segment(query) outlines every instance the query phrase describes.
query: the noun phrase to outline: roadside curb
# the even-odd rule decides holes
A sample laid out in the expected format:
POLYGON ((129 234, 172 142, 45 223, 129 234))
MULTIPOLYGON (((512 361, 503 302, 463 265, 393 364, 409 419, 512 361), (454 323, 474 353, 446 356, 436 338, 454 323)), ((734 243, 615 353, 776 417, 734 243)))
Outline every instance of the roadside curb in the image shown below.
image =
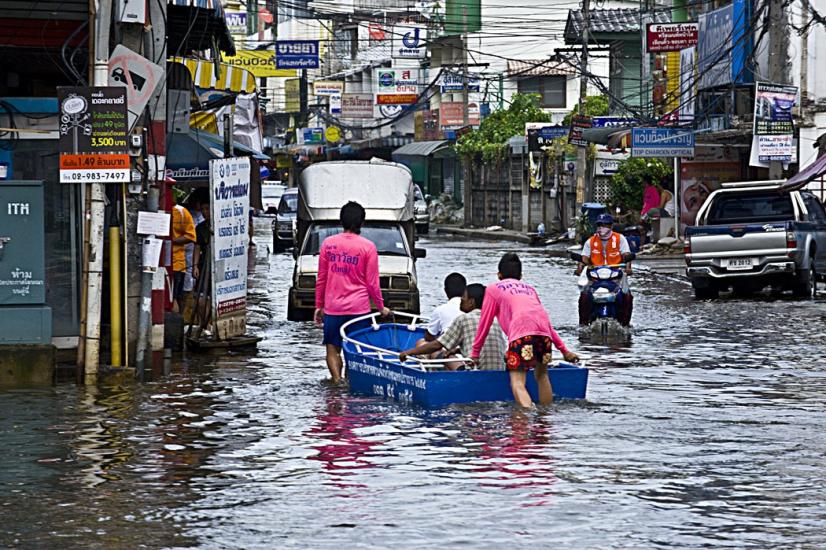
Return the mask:
POLYGON ((481 239, 499 241, 513 241, 526 244, 530 244, 530 238, 518 232, 508 230, 496 231, 490 231, 483 229, 478 229, 464 228, 452 226, 435 226, 436 233, 441 234, 449 234, 481 239))

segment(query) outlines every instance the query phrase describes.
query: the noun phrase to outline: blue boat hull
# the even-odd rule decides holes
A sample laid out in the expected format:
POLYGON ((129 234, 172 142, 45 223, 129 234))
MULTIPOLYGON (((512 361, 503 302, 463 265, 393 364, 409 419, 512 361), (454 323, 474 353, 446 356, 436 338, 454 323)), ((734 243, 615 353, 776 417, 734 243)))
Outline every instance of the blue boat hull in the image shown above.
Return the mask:
MULTIPOLYGON (((513 401, 507 371, 425 371, 400 364, 396 361, 384 359, 363 349, 361 354, 353 342, 345 342, 343 347, 350 390, 355 393, 380 396, 401 402, 418 404, 428 407, 438 407, 458 403, 513 401)), ((376 330, 369 328, 358 330, 347 336, 357 341, 392 351, 398 351, 414 347, 416 340, 422 337, 424 331, 397 324, 383 324, 376 330)), ((589 370, 564 363, 557 367, 548 369, 555 399, 585 399, 589 370)), ((528 389, 533 399, 538 400, 536 382, 532 376, 528 376, 528 389)))

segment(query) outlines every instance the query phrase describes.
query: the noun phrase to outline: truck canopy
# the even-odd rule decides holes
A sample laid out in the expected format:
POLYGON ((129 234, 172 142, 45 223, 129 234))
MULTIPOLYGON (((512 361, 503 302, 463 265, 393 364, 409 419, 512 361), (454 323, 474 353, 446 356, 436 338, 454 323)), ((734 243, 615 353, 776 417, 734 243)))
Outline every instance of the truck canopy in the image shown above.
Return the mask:
POLYGON ((374 160, 372 161, 335 161, 318 163, 310 166, 301 173, 298 187, 300 199, 298 215, 300 219, 316 222, 323 221, 338 221, 341 207, 349 201, 356 201, 365 208, 367 221, 380 221, 404 222, 414 219, 414 186, 409 169, 401 164, 374 160))

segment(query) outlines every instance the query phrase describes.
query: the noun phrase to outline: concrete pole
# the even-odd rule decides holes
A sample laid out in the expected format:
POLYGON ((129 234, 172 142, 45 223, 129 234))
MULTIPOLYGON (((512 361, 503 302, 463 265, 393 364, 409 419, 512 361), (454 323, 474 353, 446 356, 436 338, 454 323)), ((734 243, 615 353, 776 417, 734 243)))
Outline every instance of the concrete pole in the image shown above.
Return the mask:
MULTIPOLYGON (((783 0, 769 0, 769 44, 768 77, 771 82, 777 84, 789 84, 788 66, 789 34, 788 18, 783 11, 783 0)), ((781 179, 783 171, 782 162, 773 160, 769 165, 769 179, 774 180, 781 179)))
MULTIPOLYGON (((588 79, 586 75, 588 71, 588 49, 590 18, 590 0, 583 0, 582 5, 583 24, 582 35, 582 44, 581 67, 580 83, 579 114, 584 115, 585 104, 587 96, 587 89, 588 79)), ((578 205, 587 201, 586 189, 587 149, 586 147, 577 146, 576 177, 576 198, 578 205)))

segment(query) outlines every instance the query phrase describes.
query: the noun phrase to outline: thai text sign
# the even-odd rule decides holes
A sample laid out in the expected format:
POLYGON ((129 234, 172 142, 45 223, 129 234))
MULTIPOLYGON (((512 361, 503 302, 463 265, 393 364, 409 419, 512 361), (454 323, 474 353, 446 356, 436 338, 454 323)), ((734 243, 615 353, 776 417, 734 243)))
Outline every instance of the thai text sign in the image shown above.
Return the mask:
MULTIPOLYGON (((462 102, 443 102, 440 106, 440 122, 442 128, 449 127, 459 127, 465 125, 464 118, 464 106, 462 102)), ((477 103, 470 103, 468 106, 468 119, 467 124, 472 126, 480 124, 479 108, 477 103)))
POLYGON ((317 96, 328 96, 341 95, 344 90, 344 81, 315 81, 313 84, 313 94, 317 96))
POLYGON ((213 318, 220 340, 244 334, 246 329, 247 263, 249 238, 248 231, 250 187, 250 162, 248 157, 210 160, 211 224, 212 233, 211 252, 211 266, 213 318))
POLYGON ((566 126, 558 126, 551 123, 526 123, 525 127, 528 146, 528 150, 534 152, 540 151, 544 147, 551 146, 554 139, 563 138, 567 137, 570 132, 570 128, 566 126))
POLYGON ((341 94, 341 117, 352 119, 374 119, 374 99, 372 94, 348 93, 341 94))
POLYGON ((301 79, 297 78, 295 79, 289 79, 285 81, 284 89, 285 91, 285 112, 290 113, 301 112, 301 79))
POLYGON ((67 154, 60 154, 60 183, 127 183, 130 179, 130 157, 126 154, 83 154, 79 155, 67 154))
POLYGON ((580 115, 574 115, 572 119, 569 137, 569 142, 570 144, 582 147, 586 147, 589 143, 584 139, 583 132, 584 130, 593 127, 593 122, 591 117, 580 115))
POLYGON ((247 50, 238 50, 236 56, 225 57, 224 61, 229 64, 247 70, 257 78, 274 77, 295 77, 297 72, 293 69, 280 69, 276 67, 275 53, 271 51, 247 50))
POLYGON ((793 135, 759 135, 754 137, 757 143, 757 153, 759 162, 767 162, 778 161, 787 163, 792 162, 794 151, 794 144, 793 135))
POLYGON ((391 39, 392 48, 391 57, 396 58, 420 59, 426 57, 427 35, 427 30, 425 27, 403 26, 397 26, 393 28, 392 41, 391 39))
MULTIPOLYGON (((458 93, 462 92, 464 79, 462 74, 446 72, 440 77, 439 83, 441 93, 458 93)), ((468 75, 467 80, 468 92, 480 92, 480 81, 477 77, 468 75)))
POLYGON ((276 42, 276 65, 278 69, 313 69, 319 67, 319 42, 316 40, 280 40, 276 42))
POLYGON ((418 77, 416 69, 381 69, 376 71, 377 85, 376 104, 381 105, 406 105, 415 103, 418 99, 418 77))
POLYGON ((703 89, 736 83, 751 82, 751 74, 748 68, 748 59, 751 53, 751 41, 747 39, 747 33, 752 32, 748 14, 751 2, 747 0, 734 0, 731 4, 716 10, 698 16, 699 27, 697 51, 697 59, 699 79, 699 88, 703 89))
POLYGON ((697 45, 699 32, 699 24, 695 22, 690 22, 686 23, 653 23, 647 25, 647 36, 646 38, 647 50, 650 53, 673 52, 697 45))
POLYGON ((694 134, 690 131, 670 128, 632 128, 631 157, 694 157, 695 139, 694 134))
POLYGON ((794 133, 793 115, 798 89, 794 86, 787 86, 761 82, 757 82, 755 96, 754 127, 753 131, 754 135, 790 135, 794 133))
POLYGON ((118 86, 110 87, 58 87, 57 92, 60 111, 59 142, 59 152, 72 154, 87 153, 91 154, 104 153, 126 153, 128 128, 126 88, 118 86))

